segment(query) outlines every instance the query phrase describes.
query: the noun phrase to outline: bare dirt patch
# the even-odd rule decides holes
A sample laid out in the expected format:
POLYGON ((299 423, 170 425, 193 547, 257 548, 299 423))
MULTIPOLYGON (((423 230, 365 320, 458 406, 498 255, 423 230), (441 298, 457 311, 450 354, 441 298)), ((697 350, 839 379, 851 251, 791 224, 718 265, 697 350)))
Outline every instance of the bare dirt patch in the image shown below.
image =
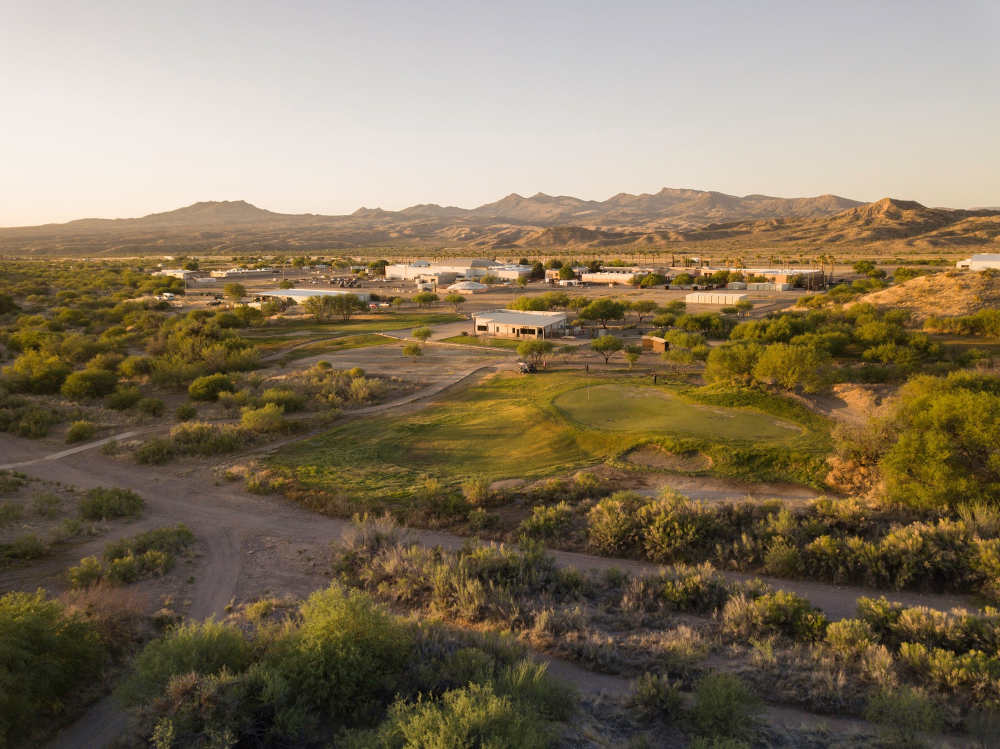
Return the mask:
POLYGON ((648 445, 634 450, 628 455, 627 460, 632 463, 640 466, 662 470, 685 472, 698 472, 711 468, 712 462, 708 456, 696 451, 678 454, 668 452, 656 446, 648 445))

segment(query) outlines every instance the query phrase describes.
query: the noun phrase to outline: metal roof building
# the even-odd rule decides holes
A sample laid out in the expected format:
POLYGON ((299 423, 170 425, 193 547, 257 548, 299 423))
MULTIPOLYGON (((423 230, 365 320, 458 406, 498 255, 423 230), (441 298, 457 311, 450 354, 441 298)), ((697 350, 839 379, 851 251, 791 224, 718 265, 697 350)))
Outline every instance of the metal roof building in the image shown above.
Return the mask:
POLYGON ((561 337, 565 331, 568 315, 564 312, 518 311, 503 309, 473 314, 475 333, 479 335, 513 338, 546 338, 561 337))

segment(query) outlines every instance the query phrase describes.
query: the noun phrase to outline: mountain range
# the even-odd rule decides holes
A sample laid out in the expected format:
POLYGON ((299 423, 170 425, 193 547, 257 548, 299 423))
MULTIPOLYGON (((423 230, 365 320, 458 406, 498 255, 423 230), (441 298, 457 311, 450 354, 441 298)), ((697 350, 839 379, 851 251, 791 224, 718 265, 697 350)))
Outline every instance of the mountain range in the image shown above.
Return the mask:
POLYGON ((807 247, 872 243, 902 249, 930 250, 995 244, 1000 236, 1000 211, 988 209, 966 211, 926 207, 916 202, 887 198, 868 204, 833 195, 804 198, 781 198, 762 195, 733 196, 711 191, 666 188, 651 194, 620 193, 602 202, 540 193, 528 197, 512 194, 497 201, 469 209, 425 203, 396 211, 365 207, 347 215, 287 214, 268 211, 241 200, 200 202, 183 208, 131 219, 82 219, 61 224, 0 229, 0 252, 14 254, 136 254, 179 249, 213 253, 285 251, 315 252, 376 248, 500 251, 507 249, 580 249, 606 247, 683 250, 677 244, 724 244, 728 247, 790 244, 807 247))

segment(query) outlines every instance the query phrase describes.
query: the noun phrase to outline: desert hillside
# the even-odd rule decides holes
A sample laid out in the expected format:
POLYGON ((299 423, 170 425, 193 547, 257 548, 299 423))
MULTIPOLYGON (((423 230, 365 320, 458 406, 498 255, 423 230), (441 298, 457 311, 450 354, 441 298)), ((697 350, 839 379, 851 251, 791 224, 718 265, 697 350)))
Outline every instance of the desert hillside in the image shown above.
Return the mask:
POLYGON ((932 317, 950 317, 968 315, 985 308, 1000 307, 1000 278, 990 273, 960 272, 948 272, 933 275, 916 277, 904 283, 865 295, 858 301, 884 308, 898 308, 910 311, 916 321, 932 317))
POLYGON ((540 193, 527 198, 515 194, 472 209, 421 204, 396 212, 364 207, 348 215, 284 214, 265 210, 244 201, 203 202, 172 211, 130 219, 85 219, 62 224, 0 229, 0 253, 16 255, 124 255, 177 252, 211 254, 296 252, 317 253, 370 250, 387 255, 432 251, 460 254, 528 253, 532 252, 665 251, 703 255, 812 256, 832 251, 847 255, 934 254, 995 250, 1000 243, 1000 211, 927 208, 919 203, 889 198, 866 204, 831 195, 791 199, 754 195, 739 197, 713 192, 665 188, 655 194, 619 194, 602 202, 540 193))

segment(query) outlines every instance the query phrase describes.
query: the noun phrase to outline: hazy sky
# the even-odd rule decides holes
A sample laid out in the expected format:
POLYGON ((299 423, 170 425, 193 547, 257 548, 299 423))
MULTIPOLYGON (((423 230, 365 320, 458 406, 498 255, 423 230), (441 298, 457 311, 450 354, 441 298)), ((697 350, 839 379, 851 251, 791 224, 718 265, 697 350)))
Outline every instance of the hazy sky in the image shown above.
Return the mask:
POLYGON ((90 216, 131 217, 204 200, 242 199, 283 212, 343 213, 363 206, 396 209, 424 201, 472 207, 512 192, 566 194, 602 200, 618 192, 650 192, 666 186, 793 196, 834 193, 866 201, 888 195, 955 207, 1000 204, 1000 0, 936 2, 767 2, 493 1, 241 2, 0 0, 0 225, 22 225, 90 216))

